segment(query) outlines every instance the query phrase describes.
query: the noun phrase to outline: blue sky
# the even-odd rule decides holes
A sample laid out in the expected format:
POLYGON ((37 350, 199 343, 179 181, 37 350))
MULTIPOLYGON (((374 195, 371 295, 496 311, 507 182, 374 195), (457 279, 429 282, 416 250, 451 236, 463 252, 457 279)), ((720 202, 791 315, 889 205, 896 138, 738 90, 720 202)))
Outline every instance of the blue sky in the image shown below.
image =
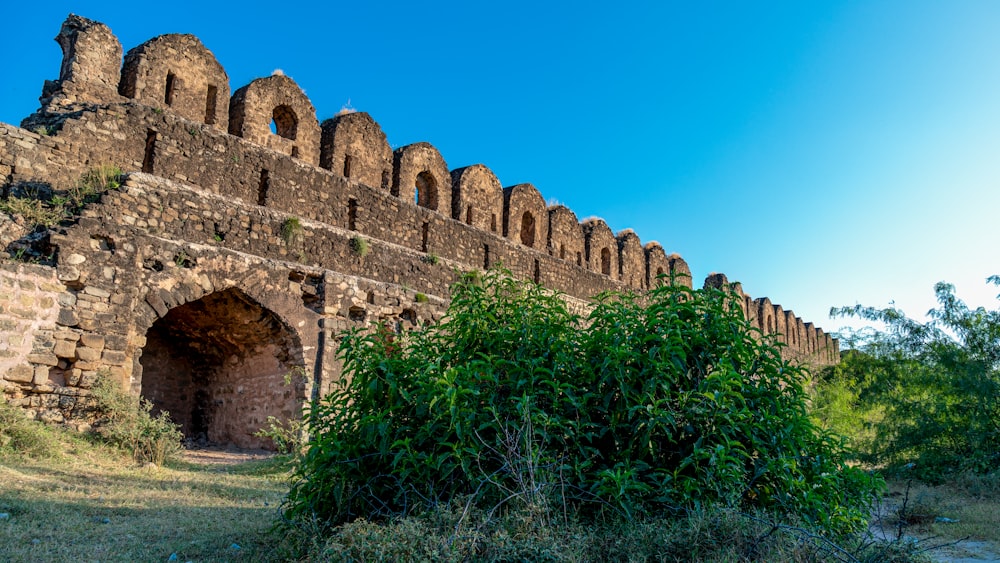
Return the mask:
POLYGON ((690 262, 697 286, 709 272, 724 272, 755 297, 766 296, 831 332, 848 323, 827 317, 830 306, 895 304, 917 317, 933 306, 933 283, 948 280, 970 304, 996 307, 998 289, 984 283, 1000 267, 1000 1, 734 2, 465 2, 243 3, 239 10, 219 3, 164 2, 152 4, 53 1, 5 6, 0 45, 5 74, 0 86, 0 121, 15 124, 35 109, 43 80, 57 78, 62 53, 53 39, 69 11, 107 23, 128 50, 159 33, 195 33, 226 67, 233 90, 278 68, 297 81, 310 97, 322 121, 347 104, 374 116, 394 147, 424 140, 437 146, 451 168, 483 162, 507 185, 531 181, 547 199, 568 205, 579 217, 602 216, 614 231, 633 227, 644 243, 655 239, 690 262))

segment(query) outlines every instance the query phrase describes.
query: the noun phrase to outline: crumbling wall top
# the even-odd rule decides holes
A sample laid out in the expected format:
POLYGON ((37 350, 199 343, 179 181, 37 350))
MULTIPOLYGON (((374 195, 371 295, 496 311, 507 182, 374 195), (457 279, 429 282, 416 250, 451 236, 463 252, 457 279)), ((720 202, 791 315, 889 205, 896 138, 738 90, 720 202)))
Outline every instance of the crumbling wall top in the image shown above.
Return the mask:
POLYGON ((122 54, 122 45, 107 25, 71 13, 62 25, 60 32, 55 38, 63 53, 59 77, 57 81, 46 81, 40 100, 43 106, 56 111, 60 108, 66 108, 78 103, 104 103, 117 100, 122 54))
POLYGON ((227 74, 212 52, 207 49, 196 36, 185 34, 168 34, 156 37, 130 50, 125 56, 119 90, 120 94, 149 106, 170 110, 185 118, 214 126, 223 131, 228 131, 230 88, 227 74))

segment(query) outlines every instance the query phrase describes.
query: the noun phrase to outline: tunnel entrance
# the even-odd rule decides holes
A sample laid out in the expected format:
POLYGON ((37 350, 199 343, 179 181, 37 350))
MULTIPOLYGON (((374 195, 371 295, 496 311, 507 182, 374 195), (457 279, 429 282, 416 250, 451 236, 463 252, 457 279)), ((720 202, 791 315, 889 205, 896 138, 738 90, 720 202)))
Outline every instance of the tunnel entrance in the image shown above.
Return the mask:
POLYGON ((301 348, 295 333, 274 314, 238 290, 230 289, 211 294, 171 310, 149 328, 140 362, 142 366, 141 395, 152 403, 155 410, 168 411, 172 420, 180 425, 185 437, 212 444, 225 444, 245 448, 274 448, 269 439, 254 436, 266 423, 269 415, 284 421, 299 418, 306 393, 301 348))

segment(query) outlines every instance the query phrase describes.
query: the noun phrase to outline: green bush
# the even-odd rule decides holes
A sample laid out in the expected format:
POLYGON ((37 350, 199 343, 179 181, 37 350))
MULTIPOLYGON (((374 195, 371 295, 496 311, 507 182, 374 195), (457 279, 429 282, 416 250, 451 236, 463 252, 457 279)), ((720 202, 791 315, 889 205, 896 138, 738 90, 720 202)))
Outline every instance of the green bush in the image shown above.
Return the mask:
POLYGON ((95 403, 95 409, 98 419, 94 427, 97 435, 104 440, 131 453, 134 461, 139 464, 149 462, 161 465, 168 458, 180 451, 183 436, 177 425, 171 422, 166 410, 155 415, 151 414, 152 405, 149 401, 134 396, 122 390, 119 384, 109 374, 101 373, 91 391, 91 396, 95 403))
POLYGON ((275 447, 275 450, 280 454, 290 454, 298 452, 302 446, 302 438, 304 430, 303 424, 301 420, 293 420, 283 421, 273 416, 267 416, 267 425, 254 433, 254 436, 270 439, 275 447))
MULTIPOLYGON (((832 309, 831 315, 856 317, 884 323, 885 330, 870 330, 848 335, 847 341, 854 350, 844 354, 841 365, 822 373, 814 403, 823 422, 851 434, 865 462, 886 466, 891 473, 904 469, 927 482, 939 482, 947 476, 967 471, 984 474, 1000 468, 1000 310, 970 309, 954 295, 954 286, 941 282, 934 287, 939 306, 929 312, 929 322, 915 321, 896 308, 879 309, 857 306, 832 309)), ((994 276, 988 281, 1000 286, 1000 277, 994 276)))
POLYGON ((561 298, 534 284, 513 280, 508 272, 490 271, 478 283, 456 284, 449 311, 439 324, 401 336, 385 328, 346 333, 340 348, 346 371, 336 390, 312 407, 308 419, 312 438, 298 468, 286 507, 287 518, 328 526, 363 518, 377 520, 463 499, 490 512, 575 515, 586 519, 610 514, 630 518, 715 504, 789 512, 839 533, 862 527, 877 481, 844 463, 837 438, 818 430, 806 416, 801 370, 783 361, 777 349, 750 329, 732 293, 714 289, 694 290, 667 284, 641 297, 629 294, 604 296, 587 320, 570 314, 561 298))
POLYGON ((52 428, 42 423, 28 419, 23 409, 11 405, 0 395, 0 457, 10 456, 36 458, 49 458, 58 456, 61 446, 52 428))

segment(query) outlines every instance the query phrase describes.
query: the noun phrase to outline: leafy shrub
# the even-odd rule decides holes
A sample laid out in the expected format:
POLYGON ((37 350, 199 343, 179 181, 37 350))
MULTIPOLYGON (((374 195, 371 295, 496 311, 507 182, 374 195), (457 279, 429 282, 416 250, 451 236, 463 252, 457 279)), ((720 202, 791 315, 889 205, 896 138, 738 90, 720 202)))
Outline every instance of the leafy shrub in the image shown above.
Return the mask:
POLYGON ((51 427, 40 422, 29 420, 23 409, 11 405, 0 395, 0 456, 21 456, 33 458, 47 458, 56 457, 60 450, 60 444, 51 427))
POLYGON ((267 421, 267 425, 254 433, 254 436, 270 439, 274 445, 277 452, 281 454, 291 454, 299 451, 302 446, 302 437, 304 430, 304 426, 301 420, 293 420, 283 421, 273 416, 268 416, 267 421))
POLYGON ((422 261, 428 264, 432 265, 436 265, 440 262, 440 258, 437 254, 433 253, 428 253, 421 258, 422 261))
POLYGON ((334 525, 362 518, 378 520, 461 499, 491 512, 590 517, 613 513, 629 519, 713 504, 761 508, 799 514, 808 522, 844 533, 866 522, 868 501, 879 483, 844 462, 837 438, 818 430, 806 416, 800 369, 783 362, 777 349, 750 329, 732 293, 714 289, 694 290, 667 284, 641 297, 629 294, 605 296, 586 321, 568 312, 561 298, 534 284, 513 280, 508 272, 490 271, 476 284, 456 284, 448 313, 439 324, 400 336, 387 329, 345 333, 340 351, 346 372, 333 392, 311 408, 308 421, 313 436, 299 466, 285 510, 289 519, 334 525))
POLYGON ((160 465, 169 457, 180 451, 183 437, 176 424, 171 422, 166 410, 155 415, 151 414, 152 404, 147 400, 136 397, 122 390, 118 382, 106 373, 101 373, 90 392, 95 404, 95 411, 99 418, 95 426, 95 431, 100 438, 131 453, 134 461, 140 463, 151 462, 160 465))
MULTIPOLYGON (((1000 469, 1000 434, 997 423, 1000 418, 1000 310, 970 309, 954 295, 954 286, 941 282, 934 287, 939 306, 929 312, 930 321, 923 323, 909 318, 896 308, 877 309, 858 305, 831 310, 833 316, 850 316, 885 323, 885 330, 849 334, 847 340, 856 351, 845 354, 843 364, 824 373, 818 386, 821 393, 840 386, 835 395, 840 404, 821 395, 813 402, 833 425, 833 417, 842 417, 841 429, 853 432, 865 462, 887 465, 890 473, 905 468, 923 481, 940 482, 945 476, 966 471, 983 474, 1000 469)), ((1000 277, 994 275, 989 282, 1000 286, 1000 277)))

